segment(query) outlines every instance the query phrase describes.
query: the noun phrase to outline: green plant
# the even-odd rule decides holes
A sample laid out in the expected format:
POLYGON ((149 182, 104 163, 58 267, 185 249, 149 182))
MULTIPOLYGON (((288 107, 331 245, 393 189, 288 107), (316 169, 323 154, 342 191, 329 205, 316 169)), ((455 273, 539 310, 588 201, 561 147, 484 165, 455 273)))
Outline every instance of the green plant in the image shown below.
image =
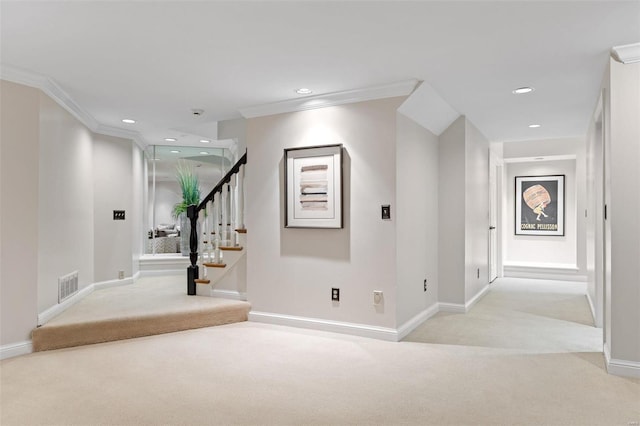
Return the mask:
POLYGON ((198 178, 193 169, 193 167, 185 162, 181 161, 176 167, 176 177, 181 189, 183 197, 182 202, 175 204, 173 208, 173 216, 176 218, 182 213, 187 211, 187 207, 194 204, 197 205, 200 201, 200 191, 198 178))

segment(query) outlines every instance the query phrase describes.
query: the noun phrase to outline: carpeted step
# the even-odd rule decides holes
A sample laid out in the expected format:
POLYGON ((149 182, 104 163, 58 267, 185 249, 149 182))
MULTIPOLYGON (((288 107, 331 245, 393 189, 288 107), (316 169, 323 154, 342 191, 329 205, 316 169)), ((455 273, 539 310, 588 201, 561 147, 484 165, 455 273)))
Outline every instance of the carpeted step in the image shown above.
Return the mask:
POLYGON ((186 307, 182 309, 163 313, 149 313, 122 317, 104 318, 80 322, 52 321, 32 331, 33 351, 41 351, 99 343, 167 333, 191 329, 200 328, 247 321, 250 304, 244 301, 217 299, 216 303, 206 306, 186 307))

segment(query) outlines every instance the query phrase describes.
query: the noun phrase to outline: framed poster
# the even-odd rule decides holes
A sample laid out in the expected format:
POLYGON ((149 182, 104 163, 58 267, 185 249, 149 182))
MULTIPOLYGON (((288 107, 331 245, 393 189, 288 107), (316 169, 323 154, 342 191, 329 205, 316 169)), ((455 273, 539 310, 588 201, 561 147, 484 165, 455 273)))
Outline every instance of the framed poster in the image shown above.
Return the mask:
POLYGON ((515 235, 529 235, 564 236, 564 197, 565 175, 550 175, 546 176, 515 176, 515 235))
POLYGON ((342 144, 301 148, 284 149, 285 207, 285 228, 343 228, 342 199, 342 144))

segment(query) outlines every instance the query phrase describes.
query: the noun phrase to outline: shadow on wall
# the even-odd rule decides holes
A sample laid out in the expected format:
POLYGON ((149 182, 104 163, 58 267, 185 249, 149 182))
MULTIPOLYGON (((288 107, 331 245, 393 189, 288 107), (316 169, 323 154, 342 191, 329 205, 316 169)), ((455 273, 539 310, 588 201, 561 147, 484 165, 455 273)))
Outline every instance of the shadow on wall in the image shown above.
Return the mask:
POLYGON ((285 202, 284 155, 279 163, 280 225, 280 256, 303 257, 308 257, 346 261, 350 261, 350 229, 351 195, 351 158, 345 147, 343 151, 343 225, 343 229, 320 229, 284 228, 285 202))

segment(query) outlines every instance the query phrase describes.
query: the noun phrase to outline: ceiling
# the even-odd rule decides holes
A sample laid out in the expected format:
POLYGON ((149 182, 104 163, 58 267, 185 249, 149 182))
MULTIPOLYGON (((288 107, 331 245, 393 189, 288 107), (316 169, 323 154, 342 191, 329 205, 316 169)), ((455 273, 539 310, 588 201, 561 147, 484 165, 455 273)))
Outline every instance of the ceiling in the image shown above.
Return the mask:
POLYGON ((146 151, 147 157, 153 162, 149 164, 150 169, 149 178, 150 182, 155 178, 156 181, 166 181, 176 183, 176 167, 181 161, 194 168, 203 188, 211 188, 216 185, 231 167, 232 165, 223 149, 219 148, 179 146, 149 146, 146 151))
POLYGON ((345 91, 416 79, 425 82, 457 112, 467 116, 491 141, 503 141, 580 136, 585 134, 612 47, 640 41, 640 1, 578 1, 468 2, 398 1, 198 2, 176 1, 52 2, 21 1, 0 3, 0 60, 3 74, 17 69, 49 78, 100 125, 137 132, 147 144, 162 143, 165 137, 178 137, 178 144, 196 142, 199 137, 214 137, 217 121, 241 117, 242 108, 297 98, 294 88, 309 87, 317 94, 345 91), (531 85, 536 91, 526 95, 512 95, 512 89, 531 85), (133 126, 120 122, 123 117, 138 120, 133 126), (201 108, 205 112, 196 118, 190 110, 201 108), (532 130, 528 124, 542 125, 532 130))

